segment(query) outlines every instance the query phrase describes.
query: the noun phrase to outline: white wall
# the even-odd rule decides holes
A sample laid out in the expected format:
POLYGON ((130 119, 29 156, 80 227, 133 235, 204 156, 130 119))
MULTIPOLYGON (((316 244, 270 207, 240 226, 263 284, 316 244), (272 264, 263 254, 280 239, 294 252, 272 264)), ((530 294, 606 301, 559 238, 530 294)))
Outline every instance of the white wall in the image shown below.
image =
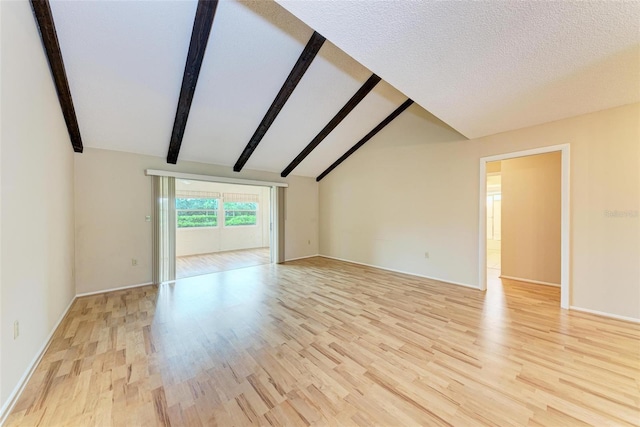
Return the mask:
POLYGON ((105 150, 85 148, 85 153, 75 156, 76 214, 76 285, 78 294, 125 286, 151 282, 151 222, 145 222, 145 216, 152 215, 151 178, 144 175, 144 169, 157 169, 209 175, 282 182, 287 182, 290 186, 286 189, 285 234, 286 259, 318 254, 318 186, 314 179, 292 176, 285 179, 274 173, 251 171, 233 172, 231 168, 190 162, 180 162, 176 165, 171 165, 163 158, 105 150), (138 266, 131 266, 132 257, 138 260, 138 266))
MULTIPOLYGON (((2 321, 2 244, 2 171, 0 171, 0 321, 2 321)), ((2 5, 0 5, 0 81, 2 80, 2 55, 4 35, 1 29, 5 25, 2 25, 2 5)), ((2 164, 2 105, 3 104, 2 97, 2 84, 0 83, 0 167, 2 164)), ((6 404, 6 399, 2 393, 2 348, 0 348, 0 408, 4 408, 6 404)), ((2 331, 0 331, 0 342, 2 342, 2 331)), ((0 411, 0 416, 2 416, 4 411, 0 411)))
MULTIPOLYGON (((5 398, 2 397, 2 377, 2 353, 1 349, 2 345, 2 331, 0 328, 0 408, 5 407, 5 398)), ((2 125, 2 85, 0 82, 0 166, 2 163, 2 131, 1 133, 2 125)), ((0 321, 2 321, 2 267, 1 242, 0 245, 0 321)), ((2 186, 2 174, 0 170, 0 242, 2 241, 2 194, 1 190, 2 186)), ((0 80, 1 82, 2 70, 2 59, 3 33, 0 28, 0 80)), ((2 6, 0 5, 0 27, 2 25, 2 6)), ((3 417, 3 411, 0 410, 0 417, 3 417)))
POLYGON ((0 280, 1 303, 0 312, 0 370, 2 374, 0 385, 0 406, 4 405, 34 359, 75 294, 73 272, 74 260, 73 158, 72 149, 51 76, 29 3, 25 1, 13 2, 2 1, 0 5, 1 12, 1 102, 0 144, 2 153, 0 173, 1 225, 0 247, 2 264, 0 280), (20 337, 13 339, 13 324, 16 319, 20 321, 20 337))
POLYGON ((176 256, 184 256, 252 248, 269 247, 269 233, 270 187, 239 185, 188 180, 189 184, 185 184, 182 180, 176 179, 176 190, 178 194, 180 190, 217 192, 221 194, 228 193, 238 193, 253 194, 258 196, 258 215, 255 225, 239 226, 228 227, 224 225, 222 208, 223 200, 219 198, 218 226, 211 227, 176 228, 176 256))
POLYGON ((355 154, 320 182, 320 226, 321 254, 419 274, 478 287, 478 236, 479 158, 544 146, 571 143, 571 305, 628 317, 640 318, 640 219, 637 213, 640 208, 640 103, 474 140, 467 140, 415 105, 411 107, 355 154), (625 216, 607 216, 606 211, 630 212, 625 216), (430 258, 425 259, 424 252, 429 250, 430 258))
POLYGON ((320 226, 321 254, 473 285, 477 274, 477 248, 473 244, 478 238, 471 233, 477 228, 478 180, 474 175, 478 154, 472 145, 458 134, 416 106, 412 106, 357 152, 320 182, 320 226), (428 250, 430 259, 424 258, 428 250))

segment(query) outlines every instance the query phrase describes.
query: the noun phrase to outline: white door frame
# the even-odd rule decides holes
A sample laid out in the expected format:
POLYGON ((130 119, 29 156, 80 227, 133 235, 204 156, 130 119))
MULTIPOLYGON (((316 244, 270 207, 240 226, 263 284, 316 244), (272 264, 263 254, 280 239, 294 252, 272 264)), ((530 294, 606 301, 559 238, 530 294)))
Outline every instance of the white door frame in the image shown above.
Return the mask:
POLYGON ((560 306, 564 309, 569 309, 571 288, 570 283, 570 215, 569 211, 570 205, 570 144, 562 144, 503 154, 480 158, 479 234, 479 288, 484 291, 487 287, 486 267, 487 263, 486 242, 486 165, 489 162, 561 151, 561 297, 560 306))

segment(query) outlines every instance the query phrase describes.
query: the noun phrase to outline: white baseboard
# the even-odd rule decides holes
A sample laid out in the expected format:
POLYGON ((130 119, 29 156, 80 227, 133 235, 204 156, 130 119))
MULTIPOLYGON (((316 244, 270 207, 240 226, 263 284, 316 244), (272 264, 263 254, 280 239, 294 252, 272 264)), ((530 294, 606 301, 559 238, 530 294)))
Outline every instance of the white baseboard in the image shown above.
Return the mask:
POLYGON ((515 277, 512 276, 500 275, 500 278, 524 282, 529 283, 542 285, 549 286, 559 287, 562 285, 555 283, 547 282, 528 279, 515 277))
POLYGON ((320 256, 322 255, 316 254, 312 255, 310 255, 306 256, 293 258, 287 259, 286 258, 284 262, 287 262, 299 260, 311 258, 320 256))
POLYGON ((423 275, 406 271, 383 267, 375 265, 334 257, 320 254, 316 256, 356 264, 379 269, 392 272, 404 274, 412 276, 424 278, 439 281, 444 283, 449 284, 466 287, 472 289, 479 290, 479 287, 464 283, 447 280, 430 276, 423 275))
POLYGON ((635 323, 640 323, 640 318, 636 318, 618 315, 585 308, 574 306, 573 305, 568 308, 571 310, 582 312, 612 319, 630 322, 635 323))
POLYGON ((106 293, 123 290, 140 287, 144 286, 153 285, 152 281, 147 283, 137 284, 124 286, 120 287, 101 290, 77 294, 76 298, 94 295, 106 293))
POLYGON ((51 342, 52 337, 69 311, 77 297, 73 297, 71 301, 63 312, 34 358, 28 366, 26 371, 24 373, 0 410, 0 427, 4 424, 8 416, 17 402, 26 385, 35 371, 51 342))

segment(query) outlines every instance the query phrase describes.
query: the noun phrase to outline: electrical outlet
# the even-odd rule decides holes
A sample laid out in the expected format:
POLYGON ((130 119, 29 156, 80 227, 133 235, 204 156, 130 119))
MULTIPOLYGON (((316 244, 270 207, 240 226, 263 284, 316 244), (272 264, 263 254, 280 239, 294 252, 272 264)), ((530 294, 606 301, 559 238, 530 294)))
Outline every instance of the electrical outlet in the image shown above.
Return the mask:
POLYGON ((429 252, 425 252, 424 257, 426 258, 424 259, 429 259, 430 257, 429 252))
POLYGON ((18 338, 19 336, 19 321, 17 320, 15 321, 14 322, 14 340, 18 338))
POLYGON ((134 258, 132 258, 131 261, 131 265, 133 266, 137 266, 138 264, 138 260, 134 258))

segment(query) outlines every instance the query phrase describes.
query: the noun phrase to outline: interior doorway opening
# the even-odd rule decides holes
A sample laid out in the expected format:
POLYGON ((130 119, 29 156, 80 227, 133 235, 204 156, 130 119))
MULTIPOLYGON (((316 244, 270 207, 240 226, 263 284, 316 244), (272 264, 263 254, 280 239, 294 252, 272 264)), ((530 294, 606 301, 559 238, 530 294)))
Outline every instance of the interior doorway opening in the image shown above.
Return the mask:
POLYGON ((561 207, 561 152, 553 152, 496 161, 487 163, 486 227, 487 257, 487 285, 489 290, 502 288, 504 281, 516 282, 520 285, 531 286, 544 285, 560 287, 561 274, 561 223, 560 219, 561 207))
POLYGON ((570 305, 570 290, 569 275, 570 267, 569 246, 570 226, 569 203, 570 152, 568 144, 564 144, 480 158, 479 261, 479 288, 486 291, 491 279, 489 264, 490 257, 488 235, 489 172, 493 162, 500 162, 500 275, 498 280, 506 279, 519 281, 537 285, 552 285, 560 287, 560 307, 568 309, 570 305), (539 166, 523 165, 530 161, 535 162, 543 157, 553 159, 554 167, 541 173, 535 169, 539 166), (505 165, 507 160, 513 160, 512 178, 507 179, 505 165), (516 181, 536 184, 529 187, 514 191, 516 181), (551 187, 539 185, 542 181, 553 182, 551 187), (543 218, 554 216, 553 221, 543 218), (510 217, 509 226, 504 219, 510 217), (505 240, 510 236, 510 244, 505 240), (507 274, 507 267, 511 273, 507 274))
POLYGON ((178 178, 175 182, 175 206, 176 218, 175 233, 176 275, 177 279, 266 264, 273 262, 271 188, 264 186, 211 182, 178 178))

